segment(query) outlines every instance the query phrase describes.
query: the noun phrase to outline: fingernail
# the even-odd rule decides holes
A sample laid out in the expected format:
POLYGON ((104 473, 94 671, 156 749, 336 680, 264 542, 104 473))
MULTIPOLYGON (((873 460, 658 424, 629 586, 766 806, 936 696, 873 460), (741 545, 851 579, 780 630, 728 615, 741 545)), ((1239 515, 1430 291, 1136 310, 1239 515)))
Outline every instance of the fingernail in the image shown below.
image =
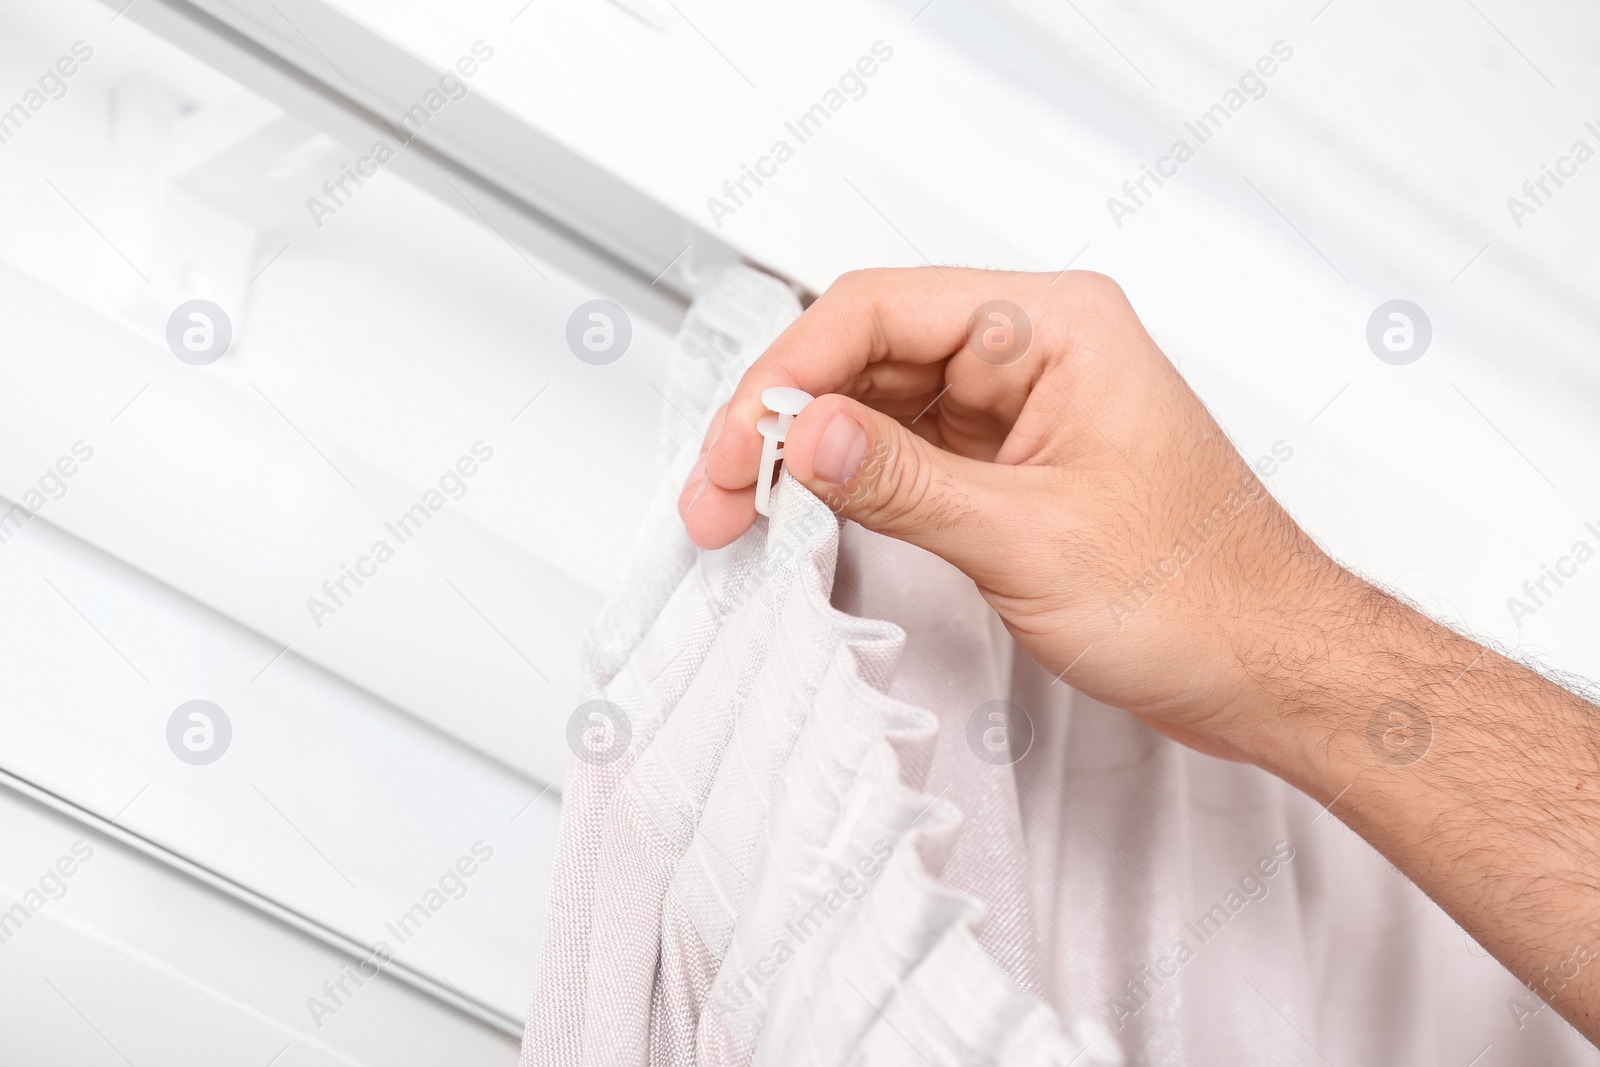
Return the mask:
POLYGON ((705 475, 707 456, 702 454, 691 469, 685 483, 686 488, 692 486, 693 490, 692 496, 684 509, 684 517, 688 515, 706 490, 707 482, 705 475))
POLYGON ((715 417, 710 432, 702 442, 702 453, 707 453, 716 446, 726 426, 727 414, 727 406, 723 405, 715 417))
POLYGON ((814 454, 813 469, 817 477, 834 484, 844 484, 857 471, 865 457, 867 449, 867 432, 854 418, 841 412, 835 414, 822 434, 814 454))

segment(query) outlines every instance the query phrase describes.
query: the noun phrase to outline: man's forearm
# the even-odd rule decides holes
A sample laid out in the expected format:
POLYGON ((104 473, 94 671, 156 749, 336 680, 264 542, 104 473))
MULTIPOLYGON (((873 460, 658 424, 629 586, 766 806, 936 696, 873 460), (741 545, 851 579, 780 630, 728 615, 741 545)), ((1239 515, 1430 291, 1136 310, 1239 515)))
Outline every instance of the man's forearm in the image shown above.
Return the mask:
POLYGON ((1268 637, 1248 665, 1265 730, 1258 762, 1317 799, 1382 852, 1504 964, 1592 1041, 1600 1042, 1600 710, 1522 666, 1452 632, 1371 586, 1351 579, 1316 607, 1264 625, 1268 637))

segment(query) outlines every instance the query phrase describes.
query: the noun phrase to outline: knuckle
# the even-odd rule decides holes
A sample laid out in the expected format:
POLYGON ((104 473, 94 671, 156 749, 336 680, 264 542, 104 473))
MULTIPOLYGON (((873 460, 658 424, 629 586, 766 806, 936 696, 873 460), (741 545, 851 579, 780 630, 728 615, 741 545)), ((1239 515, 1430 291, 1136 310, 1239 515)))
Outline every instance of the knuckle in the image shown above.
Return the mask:
POLYGON ((848 271, 838 277, 824 293, 824 297, 832 295, 836 298, 857 296, 866 291, 876 288, 886 274, 884 268, 862 268, 848 271))
POLYGON ((878 442, 869 453, 856 477, 853 518, 870 528, 889 533, 906 532, 933 524, 941 525, 946 491, 932 464, 916 447, 896 447, 886 442, 878 442))
POLYGON ((873 520, 878 527, 890 529, 899 529, 915 521, 927 492, 926 481, 927 464, 922 463, 915 450, 903 449, 875 473, 875 485, 870 500, 873 520))
POLYGON ((1116 280, 1105 274, 1093 271, 1080 270, 1068 272, 1067 280, 1074 290, 1091 300, 1110 303, 1127 304, 1127 298, 1124 290, 1116 280))
POLYGON ((888 355, 888 342, 884 333, 879 303, 896 270, 891 268, 865 268, 849 271, 839 276, 811 307, 816 314, 833 319, 845 326, 848 333, 861 337, 865 343, 868 362, 875 362, 888 355))

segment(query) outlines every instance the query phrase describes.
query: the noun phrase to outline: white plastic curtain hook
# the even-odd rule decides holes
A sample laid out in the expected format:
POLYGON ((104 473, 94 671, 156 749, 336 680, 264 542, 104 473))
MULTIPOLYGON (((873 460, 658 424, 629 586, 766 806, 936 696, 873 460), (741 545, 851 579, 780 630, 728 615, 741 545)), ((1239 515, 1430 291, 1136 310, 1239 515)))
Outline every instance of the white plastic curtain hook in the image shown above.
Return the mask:
POLYGON ((775 477, 775 466, 783 457, 783 444, 795 417, 815 398, 801 389, 789 387, 771 387, 762 392, 762 404, 775 414, 764 415, 757 421, 757 430, 764 438, 755 497, 755 507, 758 513, 765 516, 771 516, 771 492, 775 477))

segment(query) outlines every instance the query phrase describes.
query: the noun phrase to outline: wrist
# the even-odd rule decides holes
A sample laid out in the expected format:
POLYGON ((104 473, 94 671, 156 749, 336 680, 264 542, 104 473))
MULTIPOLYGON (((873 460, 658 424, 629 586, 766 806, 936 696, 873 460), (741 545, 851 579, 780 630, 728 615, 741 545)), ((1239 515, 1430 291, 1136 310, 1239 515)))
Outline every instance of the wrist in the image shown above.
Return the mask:
POLYGON ((1290 597, 1263 608, 1239 657, 1243 686, 1241 703, 1252 732, 1245 747, 1253 762, 1315 797, 1328 801, 1366 771, 1398 771, 1424 758, 1433 741, 1431 710, 1484 650, 1330 561, 1290 597))

